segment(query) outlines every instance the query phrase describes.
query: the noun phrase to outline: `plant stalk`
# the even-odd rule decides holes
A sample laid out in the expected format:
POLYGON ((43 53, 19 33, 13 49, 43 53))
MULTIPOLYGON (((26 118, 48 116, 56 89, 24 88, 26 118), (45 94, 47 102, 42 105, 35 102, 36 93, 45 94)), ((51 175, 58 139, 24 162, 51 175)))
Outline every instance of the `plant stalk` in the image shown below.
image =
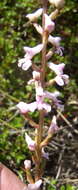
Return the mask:
MULTIPOLYGON (((41 168, 42 164, 42 155, 40 146, 42 139, 43 134, 44 118, 44 110, 40 110, 39 121, 39 127, 36 132, 36 139, 37 149, 38 159, 39 157, 38 162, 38 164, 36 166, 36 180, 40 179, 40 176, 41 178, 43 172, 42 171, 42 166, 41 168)), ((43 31, 42 40, 43 45, 42 56, 42 65, 41 80, 41 84, 44 89, 45 83, 45 78, 46 68, 45 70, 46 66, 46 55, 47 39, 48 37, 46 32, 45 31, 45 20, 44 15, 47 11, 47 4, 48 0, 43 0, 43 9, 42 24, 43 31)))

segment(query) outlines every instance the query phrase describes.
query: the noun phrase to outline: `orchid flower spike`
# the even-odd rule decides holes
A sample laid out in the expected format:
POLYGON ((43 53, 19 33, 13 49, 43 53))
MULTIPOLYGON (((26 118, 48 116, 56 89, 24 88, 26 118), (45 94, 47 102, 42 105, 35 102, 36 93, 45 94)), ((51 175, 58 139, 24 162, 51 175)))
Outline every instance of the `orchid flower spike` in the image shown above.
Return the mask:
POLYGON ((58 128, 56 120, 56 116, 54 115, 49 129, 48 132, 48 134, 52 134, 57 132, 58 130, 58 128))
POLYGON ((31 161, 29 160, 25 160, 24 163, 26 171, 28 168, 30 171, 31 167, 31 161))
POLYGON ((41 179, 37 181, 33 184, 28 184, 28 188, 27 186, 28 189, 26 190, 38 190, 40 187, 42 183, 42 180, 41 179))
POLYGON ((27 143, 28 147, 30 151, 35 151, 36 145, 35 141, 31 139, 29 135, 26 133, 25 134, 25 139, 27 143))
POLYGON ((63 0, 49 0, 49 2, 57 8, 59 9, 63 7, 65 3, 65 1, 63 0))
POLYGON ((50 34, 53 30, 54 32, 55 24, 50 18, 47 14, 44 14, 45 22, 45 31, 48 31, 50 34))
POLYGON ((41 8, 39 9, 33 13, 29 14, 26 15, 27 18, 32 22, 36 21, 39 16, 41 16, 42 12, 43 12, 43 8, 41 8))

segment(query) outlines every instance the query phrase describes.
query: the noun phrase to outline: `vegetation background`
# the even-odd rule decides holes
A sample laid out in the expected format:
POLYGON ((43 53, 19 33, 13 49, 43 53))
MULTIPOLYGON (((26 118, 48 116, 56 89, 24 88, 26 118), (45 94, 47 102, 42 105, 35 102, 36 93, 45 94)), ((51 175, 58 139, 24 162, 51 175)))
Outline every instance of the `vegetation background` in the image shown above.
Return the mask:
MULTIPOLYGON (((27 82, 31 75, 31 69, 27 73, 18 68, 17 64, 19 58, 23 56, 23 46, 33 46, 39 42, 39 35, 35 31, 32 25, 27 24, 28 22, 26 14, 34 12, 40 5, 39 1, 35 0, 4 0, 0 2, 0 161, 16 172, 16 174, 20 176, 21 179, 23 179, 24 172, 23 171, 23 161, 31 156, 26 145, 24 138, 24 134, 25 130, 27 130, 32 129, 24 119, 15 109, 15 105, 21 100, 28 101, 31 97, 31 101, 35 95, 32 92, 32 87, 27 86, 27 82)), ((63 174, 67 174, 69 167, 71 172, 70 178, 78 179, 78 153, 77 149, 78 145, 77 138, 78 140, 78 0, 67 0, 64 8, 59 16, 56 20, 56 27, 54 35, 61 36, 62 40, 61 44, 64 48, 64 56, 62 57, 57 56, 54 58, 66 64, 65 71, 70 77, 69 84, 63 88, 58 89, 62 92, 62 98, 65 105, 64 120, 62 119, 62 124, 60 120, 60 124, 64 126, 67 125, 68 129, 64 133, 60 134, 67 151, 71 152, 70 157, 70 163, 68 163, 69 156, 66 160, 65 156, 69 152, 65 152, 65 155, 63 156, 64 164, 64 170, 63 174), (75 164, 73 167, 71 159, 74 159, 75 164), (65 123, 65 119, 70 122, 69 125, 65 123), (73 151, 76 149, 75 154, 73 158, 73 151), (74 149, 72 142, 74 143, 74 149), (68 167, 66 166, 71 165, 68 167)), ((45 174, 47 175, 47 180, 49 183, 46 188, 49 190, 54 190, 60 187, 60 190, 74 190, 78 189, 78 182, 71 181, 67 182, 63 181, 64 176, 59 176, 62 178, 62 183, 54 180, 57 173, 58 169, 54 170, 54 166, 57 166, 57 162, 59 155, 58 151, 60 151, 57 144, 57 150, 53 149, 53 155, 52 160, 50 157, 50 163, 51 165, 53 161, 53 172, 49 176, 48 168, 49 170, 49 165, 47 165, 45 174)), ((55 142, 61 143, 58 139, 58 137, 54 137, 55 142)), ((36 120, 37 115, 32 115, 36 120)), ((48 10, 51 12, 51 9, 48 10)))

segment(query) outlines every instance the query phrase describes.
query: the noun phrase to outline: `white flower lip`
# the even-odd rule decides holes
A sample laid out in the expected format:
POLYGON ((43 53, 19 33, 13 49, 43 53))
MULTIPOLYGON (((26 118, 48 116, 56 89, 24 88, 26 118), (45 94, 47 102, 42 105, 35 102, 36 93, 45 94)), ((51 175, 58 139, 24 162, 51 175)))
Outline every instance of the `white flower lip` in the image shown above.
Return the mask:
POLYGON ((27 18, 32 22, 36 20, 40 15, 41 17, 42 11, 43 13, 43 8, 41 8, 39 9, 33 13, 29 14, 26 15, 27 18))

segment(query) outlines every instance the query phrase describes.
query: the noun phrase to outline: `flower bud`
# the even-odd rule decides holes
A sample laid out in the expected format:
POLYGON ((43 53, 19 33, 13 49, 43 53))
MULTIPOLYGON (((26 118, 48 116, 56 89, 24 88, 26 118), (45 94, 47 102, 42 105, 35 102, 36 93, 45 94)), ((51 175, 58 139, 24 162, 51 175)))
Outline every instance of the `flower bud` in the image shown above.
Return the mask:
POLYGON ((58 128, 56 120, 56 116, 53 116, 53 117, 50 127, 48 131, 48 134, 52 134, 58 131, 58 128))
POLYGON ((65 3, 65 1, 63 0, 49 0, 49 2, 55 6, 55 7, 59 9, 63 7, 65 3))
POLYGON ((30 160, 26 160, 24 161, 25 169, 31 169, 31 161, 30 160))
POLYGON ((25 137, 29 150, 31 151, 35 151, 36 145, 35 141, 31 139, 29 135, 28 135, 26 132, 25 137))

